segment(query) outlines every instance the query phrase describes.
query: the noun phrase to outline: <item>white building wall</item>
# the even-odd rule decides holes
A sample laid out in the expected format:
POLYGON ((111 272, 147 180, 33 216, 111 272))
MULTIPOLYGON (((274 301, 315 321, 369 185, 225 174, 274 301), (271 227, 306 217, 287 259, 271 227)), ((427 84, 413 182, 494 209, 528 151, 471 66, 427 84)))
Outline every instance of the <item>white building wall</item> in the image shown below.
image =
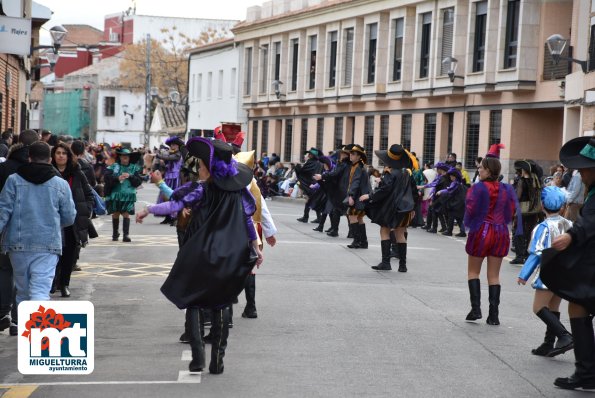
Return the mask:
POLYGON ((203 130, 212 130, 223 122, 229 122, 242 123, 243 129, 247 132, 247 122, 246 113, 241 108, 240 81, 240 60, 241 48, 230 45, 229 47, 191 55, 189 70, 189 96, 188 131, 192 129, 203 130), (212 84, 210 97, 208 97, 209 73, 212 73, 212 84), (223 71, 223 79, 220 79, 220 71, 223 71))
POLYGON ((132 92, 128 90, 108 89, 99 89, 97 109, 97 141, 109 143, 130 143, 132 147, 144 146, 144 93, 140 92, 132 92), (104 116, 104 97, 115 97, 115 109, 114 116, 104 116), (127 113, 131 114, 134 116, 124 115, 122 105, 128 105, 127 113))

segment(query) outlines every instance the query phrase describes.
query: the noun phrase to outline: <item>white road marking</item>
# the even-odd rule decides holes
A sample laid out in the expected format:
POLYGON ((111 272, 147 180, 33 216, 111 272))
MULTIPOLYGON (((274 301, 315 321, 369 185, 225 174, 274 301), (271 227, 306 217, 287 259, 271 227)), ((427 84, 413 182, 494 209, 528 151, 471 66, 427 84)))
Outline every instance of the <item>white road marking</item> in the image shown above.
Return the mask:
POLYGON ((192 373, 188 371, 180 371, 179 374, 178 378, 178 382, 183 383, 199 383, 201 382, 202 372, 192 373))
POLYGON ((142 385, 165 384, 195 383, 201 383, 201 373, 195 373, 191 374, 187 371, 180 371, 179 374, 178 380, 154 381, 100 381, 78 382, 50 382, 28 383, 13 383, 6 385, 0 385, 2 389, 18 386, 50 386, 83 385, 142 385))
MULTIPOLYGON (((343 245, 347 242, 338 242, 340 243, 329 241, 330 242, 320 241, 279 241, 279 240, 275 243, 280 244, 305 244, 310 245, 314 244, 321 245, 343 245)), ((418 247, 408 246, 408 250, 416 250, 437 251, 441 249, 434 248, 422 247, 418 247)), ((380 247, 380 245, 369 245, 369 247, 380 247)))
POLYGON ((184 350, 182 353, 181 361, 191 361, 192 359, 192 355, 191 350, 184 350))

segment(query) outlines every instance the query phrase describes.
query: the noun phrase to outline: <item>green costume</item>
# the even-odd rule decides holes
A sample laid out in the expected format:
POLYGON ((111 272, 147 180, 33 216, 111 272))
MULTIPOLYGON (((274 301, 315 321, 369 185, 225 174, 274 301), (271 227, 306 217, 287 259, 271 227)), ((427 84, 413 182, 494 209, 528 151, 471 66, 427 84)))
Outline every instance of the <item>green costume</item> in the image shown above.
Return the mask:
POLYGON ((136 188, 141 185, 142 181, 140 175, 141 169, 139 165, 135 163, 131 163, 126 166, 121 165, 119 161, 108 167, 105 178, 111 187, 111 192, 106 197, 106 206, 109 215, 115 212, 134 214, 136 198, 136 188), (120 182, 119 177, 124 173, 128 173, 130 177, 120 182))

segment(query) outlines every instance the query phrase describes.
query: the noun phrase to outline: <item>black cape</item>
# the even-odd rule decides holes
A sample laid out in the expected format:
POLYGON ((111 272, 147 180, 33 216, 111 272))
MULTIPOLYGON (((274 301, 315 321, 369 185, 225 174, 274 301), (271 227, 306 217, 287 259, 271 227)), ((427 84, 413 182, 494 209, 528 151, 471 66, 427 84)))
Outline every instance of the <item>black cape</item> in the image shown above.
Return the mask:
POLYGON ((406 169, 394 169, 389 173, 384 173, 377 189, 371 194, 366 206, 366 213, 372 222, 379 225, 394 228, 400 224, 404 215, 414 209, 415 201, 413 193, 413 187, 414 183, 409 173, 406 169))
POLYGON ((573 239, 572 243, 566 250, 559 252, 551 248, 543 251, 540 272, 540 277, 547 287, 556 294, 566 300, 580 305, 586 308, 591 314, 595 314, 595 198, 589 198, 581 210, 581 215, 569 231, 573 239))
POLYGON ((322 172, 323 167, 321 163, 317 160, 313 159, 309 159, 302 165, 296 165, 295 169, 299 185, 304 194, 311 196, 314 192, 309 186, 317 182, 313 178, 314 175, 322 172))
POLYGON ((452 193, 447 196, 446 208, 448 212, 449 216, 457 218, 463 219, 465 211, 465 205, 467 190, 467 186, 461 183, 452 193))
POLYGON ((242 291, 246 278, 250 273, 256 260, 250 256, 250 250, 241 191, 230 192, 221 190, 213 184, 207 184, 199 208, 195 207, 181 248, 169 275, 161 288, 162 293, 180 309, 195 306, 203 308, 213 308, 229 304, 242 291))
POLYGON ((347 194, 349 183, 349 175, 351 167, 351 162, 347 159, 338 163, 335 168, 327 172, 323 173, 323 180, 320 182, 326 187, 328 198, 333 208, 338 209, 345 213, 347 207, 344 204, 347 194))

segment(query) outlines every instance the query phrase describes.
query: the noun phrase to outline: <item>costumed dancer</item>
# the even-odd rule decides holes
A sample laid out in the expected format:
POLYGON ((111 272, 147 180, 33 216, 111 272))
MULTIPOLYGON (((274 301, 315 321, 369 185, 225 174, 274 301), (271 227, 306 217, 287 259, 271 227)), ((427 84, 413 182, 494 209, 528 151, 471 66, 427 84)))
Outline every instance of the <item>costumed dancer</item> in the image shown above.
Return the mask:
POLYGON ((549 186, 543 189, 541 193, 542 208, 546 215, 546 219, 534 228, 529 249, 529 255, 520 272, 517 281, 519 285, 525 285, 533 273, 535 273, 532 286, 535 290, 533 306, 533 312, 545 323, 547 327, 543 343, 537 348, 531 351, 533 355, 552 357, 559 355, 573 348, 573 338, 560 321, 559 307, 562 299, 549 290, 540 279, 539 270, 543 250, 551 247, 552 240, 569 230, 572 226, 572 222, 561 216, 560 212, 566 200, 565 195, 559 187, 549 186))
POLYGON ((365 207, 365 203, 360 201, 360 197, 369 193, 369 180, 368 175, 365 169, 367 158, 364 148, 360 145, 354 144, 350 150, 350 156, 351 168, 349 174, 349 183, 347 193, 347 202, 348 206, 347 213, 349 220, 349 226, 352 232, 353 238, 353 242, 346 247, 357 249, 357 248, 368 249, 368 243, 365 222, 364 224, 365 207))
POLYGON ((186 317, 190 324, 192 359, 189 366, 190 372, 200 372, 205 366, 205 355, 199 319, 199 308, 207 309, 212 312, 212 324, 211 328, 212 344, 209 372, 215 374, 224 373, 223 361, 229 333, 230 305, 244 287, 246 279, 254 266, 262 263, 263 258, 258 245, 257 236, 251 216, 255 210, 255 199, 246 188, 252 179, 252 171, 246 166, 232 159, 232 147, 218 140, 210 140, 200 137, 193 137, 186 143, 189 155, 197 158, 199 181, 186 184, 175 191, 168 202, 149 206, 137 214, 137 223, 150 213, 178 212, 186 208, 191 209, 192 213, 183 244, 167 279, 161 288, 162 293, 180 309, 187 309, 186 317))
POLYGON ((435 193, 447 188, 450 184, 450 178, 446 174, 450 168, 448 165, 442 162, 437 162, 435 167, 437 175, 432 182, 422 187, 423 188, 431 188, 430 197, 430 203, 428 211, 427 232, 432 233, 442 232, 446 231, 446 218, 444 209, 445 201, 440 196, 436 196, 435 193), (438 221, 440 221, 441 228, 438 232, 438 221))
POLYGON ((437 192, 436 195, 441 197, 445 201, 445 205, 448 215, 447 230, 441 234, 447 236, 452 236, 455 220, 458 225, 461 232, 455 235, 458 237, 466 237, 464 224, 465 202, 467 191, 467 187, 460 172, 457 168, 451 167, 446 174, 450 179, 451 183, 447 188, 437 192))
MULTIPOLYGON (((333 185, 318 182, 309 186, 314 192, 312 196, 311 204, 311 208, 315 211, 318 216, 319 221, 319 225, 312 230, 319 232, 323 232, 325 223, 328 215, 332 213, 332 205, 329 200, 329 190, 334 189, 333 185)), ((333 163, 330 157, 322 156, 318 159, 323 166, 323 172, 331 171, 333 168, 333 163)), ((312 177, 316 180, 316 176, 320 174, 316 174, 312 177)))
POLYGON ((563 389, 595 389, 595 345, 593 323, 593 315, 595 315, 595 228, 595 137, 580 137, 569 141, 560 149, 560 161, 567 167, 579 170, 583 183, 587 186, 588 194, 578 219, 568 231, 553 240, 551 249, 546 249, 542 254, 542 262, 540 274, 542 280, 552 292, 569 302, 568 308, 571 330, 574 342, 575 372, 569 377, 556 378, 554 384, 563 389))
POLYGON ((397 244, 397 252, 399 260, 398 272, 407 272, 406 261, 407 247, 406 230, 412 220, 417 192, 416 184, 412 176, 412 170, 418 169, 417 160, 405 149, 400 145, 394 144, 387 150, 378 150, 374 152, 385 166, 379 186, 373 193, 362 195, 359 200, 366 203, 366 213, 373 223, 380 225, 381 246, 382 260, 378 265, 370 267, 375 270, 391 270, 390 260, 391 256, 391 245, 390 232, 395 229, 397 244))
POLYGON ((520 178, 517 179, 515 188, 518 200, 520 204, 520 210, 522 214, 522 227, 525 234, 515 237, 515 258, 509 264, 523 264, 528 256, 527 248, 531 237, 531 232, 540 221, 542 214, 541 212, 540 193, 542 186, 540 179, 543 175, 542 169, 532 160, 519 160, 514 163, 515 169, 521 171, 520 178))
POLYGON ((332 206, 332 210, 330 214, 331 228, 326 231, 328 236, 333 237, 337 237, 338 233, 341 215, 346 214, 346 208, 344 201, 347 196, 351 165, 349 151, 353 145, 348 145, 335 150, 338 155, 338 163, 330 170, 326 171, 321 174, 316 174, 314 177, 315 180, 320 182, 322 186, 327 187, 327 193, 329 201, 332 206))
MULTIPOLYGON (((493 144, 479 167, 480 183, 474 184, 468 191, 466 201, 466 209, 464 223, 469 230, 469 236, 466 243, 466 252, 468 256, 468 283, 471 305, 471 310, 465 320, 472 321, 482 318, 480 298, 481 294, 479 277, 483 261, 487 256, 487 272, 489 299, 489 315, 485 322, 490 325, 499 325, 499 308, 501 287, 499 276, 502 259, 508 254, 510 243, 510 236, 508 228, 515 214, 520 218, 520 213, 517 198, 512 186, 498 181, 501 169, 501 164, 499 158, 501 144, 493 144)), ((516 230, 517 235, 522 233, 520 222, 516 230)))
MULTIPOLYGON (((156 158, 164 162, 165 163, 164 180, 167 186, 174 190, 180 186, 180 173, 184 159, 184 154, 182 150, 184 143, 180 137, 176 136, 172 136, 167 139, 165 144, 170 148, 168 152, 157 151, 156 158)), ((173 215, 167 215, 162 223, 163 224, 172 224, 175 220, 173 215)), ((158 197, 157 204, 168 200, 161 193, 158 197)))
POLYGON ((136 190, 142 183, 141 172, 141 168, 137 163, 141 153, 133 152, 129 148, 116 149, 116 162, 107 168, 104 178, 105 184, 106 205, 108 213, 112 215, 112 223, 113 231, 112 240, 117 241, 119 237, 119 220, 121 214, 123 218, 123 242, 132 242, 129 236, 130 224, 130 215, 135 215, 136 190))
MULTIPOLYGON (((257 232, 259 248, 263 250, 263 236, 269 246, 274 247, 276 243, 276 237, 277 229, 274 223, 273 219, 255 178, 254 177, 247 188, 255 199, 256 209, 252 217, 257 232)), ((246 305, 242 313, 242 318, 257 318, 257 311, 255 303, 255 298, 256 286, 255 282, 256 270, 261 264, 255 266, 246 280, 244 287, 246 301, 246 305)), ((246 165, 252 170, 255 162, 255 150, 248 152, 239 152, 233 156, 237 161, 246 165)))
POLYGON ((306 162, 302 165, 298 164, 295 168, 296 174, 298 180, 297 184, 302 191, 308 198, 304 208, 304 213, 302 217, 297 219, 298 222, 308 223, 311 202, 311 198, 314 192, 309 186, 315 183, 313 177, 315 174, 319 174, 322 170, 322 165, 319 161, 320 152, 317 148, 312 148, 303 155, 307 157, 306 162))

